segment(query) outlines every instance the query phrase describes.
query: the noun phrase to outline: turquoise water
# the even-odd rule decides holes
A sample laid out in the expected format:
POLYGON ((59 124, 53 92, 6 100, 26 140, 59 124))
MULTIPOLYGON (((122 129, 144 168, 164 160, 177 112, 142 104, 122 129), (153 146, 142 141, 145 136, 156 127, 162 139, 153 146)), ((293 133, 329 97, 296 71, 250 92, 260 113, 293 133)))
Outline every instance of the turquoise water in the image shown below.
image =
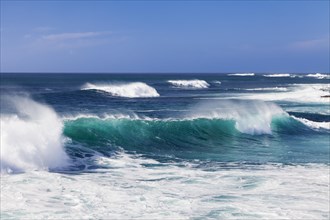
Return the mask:
POLYGON ((329 166, 330 124, 329 75, 321 74, 131 74, 1 74, 1 151, 2 191, 5 195, 0 198, 6 203, 0 211, 3 218, 35 217, 44 218, 48 216, 42 210, 57 218, 72 218, 71 214, 82 217, 101 218, 108 216, 115 218, 161 218, 168 216, 175 218, 197 217, 224 218, 328 218, 329 166), (24 191, 24 186, 34 191, 49 190, 51 195, 34 196, 24 191), (290 201, 297 200, 309 207, 303 211, 290 201), (27 204, 35 198, 39 199, 29 213, 27 204), (38 183, 49 185, 49 189, 41 189, 38 183), (58 184, 69 190, 57 191, 58 184), (125 211, 124 205, 128 203, 131 209, 125 211), (95 210, 88 215, 82 210, 95 210), (55 204, 53 208, 47 206, 50 201, 55 204), (308 201, 305 195, 313 195, 308 201), (100 206, 89 204, 91 200, 100 206), (253 207, 254 202, 260 209, 253 207), (183 210, 177 208, 181 204, 183 210))

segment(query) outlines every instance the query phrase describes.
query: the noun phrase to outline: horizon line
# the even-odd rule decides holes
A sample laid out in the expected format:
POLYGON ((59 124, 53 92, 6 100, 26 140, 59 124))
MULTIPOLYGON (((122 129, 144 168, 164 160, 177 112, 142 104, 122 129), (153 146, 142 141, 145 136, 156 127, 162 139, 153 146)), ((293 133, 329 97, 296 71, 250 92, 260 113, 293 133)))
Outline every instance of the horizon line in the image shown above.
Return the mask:
POLYGON ((249 71, 219 72, 39 72, 41 71, 35 72, 1 72, 0 70, 0 74, 234 74, 239 73, 237 74, 252 73, 257 75, 260 74, 306 74, 313 73, 330 74, 330 72, 313 71, 309 72, 284 72, 286 71, 278 72, 257 72, 249 71))

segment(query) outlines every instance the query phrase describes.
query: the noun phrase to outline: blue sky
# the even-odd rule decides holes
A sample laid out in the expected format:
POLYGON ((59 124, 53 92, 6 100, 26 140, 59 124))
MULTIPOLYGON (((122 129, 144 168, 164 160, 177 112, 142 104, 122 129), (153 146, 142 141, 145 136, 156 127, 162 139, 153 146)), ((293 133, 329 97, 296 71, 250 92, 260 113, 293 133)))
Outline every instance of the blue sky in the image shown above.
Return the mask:
POLYGON ((158 1, 154 2, 144 1, 1 1, 1 72, 149 72, 283 72, 329 72, 329 1, 176 1, 158 1))

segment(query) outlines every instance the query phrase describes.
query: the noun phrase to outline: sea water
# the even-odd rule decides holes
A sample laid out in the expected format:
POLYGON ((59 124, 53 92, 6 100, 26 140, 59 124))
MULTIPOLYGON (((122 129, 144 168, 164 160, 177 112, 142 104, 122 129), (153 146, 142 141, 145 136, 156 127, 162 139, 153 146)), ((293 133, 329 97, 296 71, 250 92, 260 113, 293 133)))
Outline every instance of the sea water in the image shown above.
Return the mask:
POLYGON ((284 73, 268 74, 241 73, 219 74, 37 74, 9 74, 1 73, 1 219, 8 219, 89 219, 93 218, 146 219, 202 219, 209 218, 238 219, 242 218, 295 219, 329 219, 330 111, 330 74, 294 74, 284 73))

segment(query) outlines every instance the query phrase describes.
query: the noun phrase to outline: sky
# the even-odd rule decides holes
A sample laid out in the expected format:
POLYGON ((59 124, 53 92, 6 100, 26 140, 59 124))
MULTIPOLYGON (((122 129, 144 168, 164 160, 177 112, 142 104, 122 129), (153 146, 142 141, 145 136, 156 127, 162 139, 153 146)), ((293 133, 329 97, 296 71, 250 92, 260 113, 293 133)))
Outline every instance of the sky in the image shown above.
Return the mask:
POLYGON ((0 72, 62 72, 117 73, 195 73, 254 72, 299 73, 315 72, 330 73, 329 55, 330 51, 329 40, 329 1, 298 1, 141 1, 17 1, 1 0, 1 27, 0 72))

